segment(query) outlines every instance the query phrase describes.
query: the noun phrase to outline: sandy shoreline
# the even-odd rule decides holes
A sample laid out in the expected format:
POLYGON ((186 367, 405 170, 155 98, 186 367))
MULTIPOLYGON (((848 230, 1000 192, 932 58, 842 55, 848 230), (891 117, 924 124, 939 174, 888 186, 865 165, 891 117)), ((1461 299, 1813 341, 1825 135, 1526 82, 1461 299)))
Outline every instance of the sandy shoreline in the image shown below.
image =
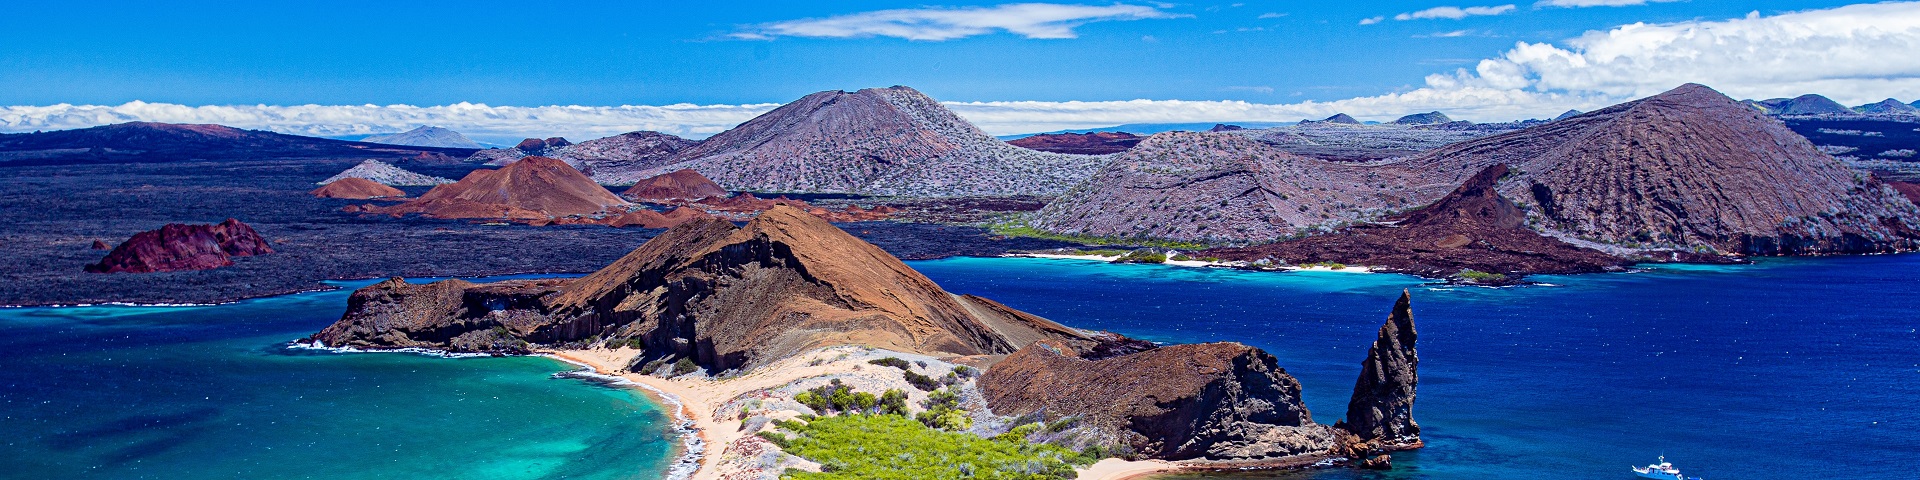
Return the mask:
MULTIPOLYGON (((642 352, 630 349, 546 350, 538 354, 591 369, 598 375, 630 382, 663 405, 678 405, 678 416, 699 440, 697 448, 687 448, 688 459, 698 467, 683 478, 696 480, 719 479, 742 473, 747 467, 736 461, 742 457, 736 450, 748 451, 771 445, 753 445, 765 442, 742 428, 745 422, 737 416, 724 413, 765 392, 811 381, 823 382, 830 377, 856 382, 900 382, 897 372, 866 364, 869 359, 890 356, 918 360, 926 357, 855 347, 829 347, 786 359, 735 377, 715 380, 694 375, 669 379, 629 372, 624 369, 642 352)), ((1110 480, 1136 479, 1180 470, 1180 466, 1159 460, 1132 461, 1110 458, 1079 470, 1079 479, 1110 480)), ((788 414, 770 407, 761 413, 775 418, 788 414)))
MULTIPOLYGON (((1112 263, 1121 256, 1087 255, 1033 253, 1010 253, 1001 256, 1009 258, 1032 258, 1098 261, 1112 263)), ((1246 262, 1236 262, 1193 260, 1177 260, 1169 259, 1158 264, 1173 266, 1199 268, 1247 268, 1246 262)), ((1305 271, 1351 273, 1374 273, 1372 269, 1364 266, 1345 266, 1338 268, 1320 265, 1304 266, 1283 266, 1272 267, 1273 270, 1288 271, 1305 271)))

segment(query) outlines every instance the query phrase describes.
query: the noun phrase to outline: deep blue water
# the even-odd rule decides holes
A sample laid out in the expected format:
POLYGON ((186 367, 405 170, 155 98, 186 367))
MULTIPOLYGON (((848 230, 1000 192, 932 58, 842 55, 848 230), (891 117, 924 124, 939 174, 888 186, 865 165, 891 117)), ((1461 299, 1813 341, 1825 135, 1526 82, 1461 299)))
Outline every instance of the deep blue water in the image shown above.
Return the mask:
MULTIPOLYGON (((909 263, 953 292, 978 294, 1075 326, 1170 342, 1239 341, 1264 348, 1304 384, 1306 400, 1322 423, 1339 419, 1367 347, 1401 289, 1411 289, 1420 336, 1422 382, 1415 412, 1430 446, 1397 456, 1391 473, 1334 471, 1249 475, 1317 478, 1629 478, 1626 468, 1664 454, 1691 474, 1712 480, 1806 478, 1914 479, 1912 433, 1920 430, 1920 316, 1911 308, 1920 291, 1920 255, 1773 260, 1746 267, 1673 266, 1635 273, 1538 278, 1555 285, 1493 289, 1432 285, 1407 276, 1313 272, 1270 273, 1041 259, 963 258, 909 263)), ((286 350, 283 343, 331 324, 344 308, 345 290, 269 298, 213 307, 93 307, 0 309, 0 478, 655 478, 662 472, 675 443, 659 408, 634 392, 549 376, 569 367, 541 358, 445 359, 403 354, 335 354, 286 350)))
POLYGON ((1318 272, 1272 273, 1042 259, 959 258, 911 264, 953 292, 981 295, 1064 323, 1166 342, 1238 341, 1266 349, 1304 385, 1306 401, 1320 423, 1340 420, 1367 347, 1402 289, 1411 289, 1419 339, 1421 381, 1415 415, 1429 444, 1423 451, 1395 455, 1396 470, 1386 473, 1331 471, 1246 477, 1377 478, 1629 478, 1628 465, 1645 465, 1663 453, 1690 475, 1713 480, 1810 478, 1915 479, 1920 450, 1911 439, 1920 428, 1920 313, 1920 255, 1769 260, 1750 266, 1670 266, 1645 272, 1536 278, 1556 286, 1484 288, 1433 285, 1402 275, 1318 272))
POLYGON ((551 376, 574 367, 537 357, 449 359, 398 353, 341 354, 287 349, 285 344, 332 323, 344 310, 348 291, 344 290, 283 296, 210 307, 88 307, 0 309, 0 471, 0 478, 207 479, 232 478, 451 478, 496 479, 575 478, 595 479, 660 478, 678 440, 667 428, 671 420, 654 404, 630 390, 551 376))

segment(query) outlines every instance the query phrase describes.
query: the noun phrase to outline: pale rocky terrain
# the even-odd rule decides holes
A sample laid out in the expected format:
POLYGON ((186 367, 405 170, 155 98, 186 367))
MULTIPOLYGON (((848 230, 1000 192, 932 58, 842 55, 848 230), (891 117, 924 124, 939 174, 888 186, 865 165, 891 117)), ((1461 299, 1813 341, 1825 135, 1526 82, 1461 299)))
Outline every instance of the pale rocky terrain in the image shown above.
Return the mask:
POLYGON ((345 178, 360 178, 369 180, 375 183, 392 186, 430 186, 451 183, 455 180, 412 172, 379 160, 369 159, 340 173, 319 182, 320 185, 327 185, 345 178))

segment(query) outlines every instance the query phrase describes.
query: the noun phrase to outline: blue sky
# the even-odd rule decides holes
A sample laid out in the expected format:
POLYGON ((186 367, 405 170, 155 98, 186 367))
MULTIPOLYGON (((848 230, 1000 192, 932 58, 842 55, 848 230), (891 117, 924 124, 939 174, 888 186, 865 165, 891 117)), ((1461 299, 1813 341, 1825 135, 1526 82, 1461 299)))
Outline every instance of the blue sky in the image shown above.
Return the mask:
MULTIPOLYGON (((119 105, 134 101, 171 105, 447 105, 468 102, 490 106, 743 105, 786 102, 814 91, 905 84, 948 102, 1181 100, 1238 101, 1264 105, 1334 102, 1435 88, 1433 75, 1462 75, 1479 87, 1558 95, 1553 102, 1533 98, 1508 109, 1490 108, 1484 96, 1461 108, 1467 117, 1550 115, 1563 107, 1591 106, 1672 86, 1562 84, 1526 60, 1515 63, 1540 79, 1521 86, 1475 68, 1482 60, 1512 57, 1522 42, 1581 52, 1573 40, 1638 22, 1659 25, 1736 21, 1756 11, 1761 18, 1847 6, 1839 1, 1767 1, 1547 0, 1543 2, 1389 2, 1055 3, 1021 6, 995 2, 892 3, 880 2, 730 2, 723 8, 677 2, 335 2, 35 2, 11 5, 0 19, 0 106, 119 105), (1548 2, 1637 5, 1555 7, 1548 2)), ((1834 85, 1823 78, 1791 79, 1806 88, 1829 86, 1836 97, 1920 96, 1913 67, 1866 72, 1894 83, 1834 85)), ((1774 96, 1769 79, 1720 80, 1735 96, 1774 96)), ((1391 108, 1440 108, 1453 104, 1422 101, 1377 106, 1363 115, 1392 116, 1391 108)), ((0 131, 63 125, 24 120, 0 111, 0 131)), ((1865 50, 1909 44, 1852 35, 1865 50)), ((1918 38, 1912 24, 1896 23, 1885 28, 1918 38)), ((1309 107, 1269 115, 1320 113, 1309 107)), ((1011 129, 1070 124, 1031 122, 1011 129)))

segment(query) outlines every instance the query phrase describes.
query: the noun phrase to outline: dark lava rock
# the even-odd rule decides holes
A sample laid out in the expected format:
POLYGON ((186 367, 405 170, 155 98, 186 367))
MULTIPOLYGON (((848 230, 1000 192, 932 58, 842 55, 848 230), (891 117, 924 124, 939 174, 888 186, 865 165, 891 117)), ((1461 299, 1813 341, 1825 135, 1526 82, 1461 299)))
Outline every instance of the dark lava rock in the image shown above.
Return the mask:
POLYGON ((1240 125, 1222 124, 1217 124, 1206 131, 1211 132, 1222 132, 1243 130, 1246 128, 1240 125))
POLYGON ((219 224, 204 225, 168 224, 159 229, 139 233, 115 248, 98 263, 86 265, 85 271, 95 273, 139 273, 202 270, 232 265, 231 257, 267 254, 273 252, 264 239, 249 226, 235 219, 230 218, 219 224))
POLYGON ((1920 184, 1898 181, 1886 182, 1891 187, 1898 192, 1904 197, 1913 202, 1920 205, 1920 184))
POLYGON ((1412 415, 1418 381, 1417 369, 1419 360, 1416 348, 1417 337, 1410 308, 1410 295, 1404 290, 1389 318, 1379 331, 1378 337, 1369 350, 1349 404, 1345 420, 1335 426, 1351 433, 1374 450, 1386 450, 1417 447, 1421 444, 1420 429, 1412 415))
POLYGON ((472 149, 397 146, 308 137, 204 124, 175 124, 148 122, 130 122, 79 129, 0 135, 0 166, 173 162, 201 160, 246 160, 312 158, 342 156, 395 159, 442 158, 449 154, 463 156, 472 153, 472 149))
POLYGON ((107 250, 113 247, 101 240, 94 240, 91 245, 91 249, 96 250, 107 250))
POLYGON ((1034 150, 1058 153, 1090 155, 1098 155, 1122 152, 1139 143, 1144 137, 1124 132, 1096 132, 1092 133, 1040 134, 1006 142, 1013 145, 1034 150))
POLYGON ((1328 234, 1251 247, 1212 249, 1199 254, 1231 260, 1253 261, 1269 259, 1296 264, 1331 262, 1366 266, 1433 277, 1452 277, 1469 283, 1500 284, 1515 281, 1522 275, 1533 273, 1583 273, 1617 270, 1630 262, 1595 250, 1578 247, 1527 229, 1525 211, 1496 191, 1497 182, 1510 171, 1504 164, 1487 167, 1437 202, 1405 214, 1392 223, 1357 226, 1328 234), (1473 274, 1470 270, 1491 275, 1473 274))
POLYGON ((1242 461, 1275 460, 1327 452, 1334 444, 1334 431, 1313 422, 1300 397, 1300 384, 1277 365, 1274 357, 1257 348, 1235 343, 1175 345, 1092 360, 1072 347, 1052 342, 1037 342, 993 365, 978 381, 990 407, 997 415, 1041 414, 1049 418, 1079 417, 1081 424, 1113 436, 1142 456, 1173 460, 1198 459, 1242 461))

